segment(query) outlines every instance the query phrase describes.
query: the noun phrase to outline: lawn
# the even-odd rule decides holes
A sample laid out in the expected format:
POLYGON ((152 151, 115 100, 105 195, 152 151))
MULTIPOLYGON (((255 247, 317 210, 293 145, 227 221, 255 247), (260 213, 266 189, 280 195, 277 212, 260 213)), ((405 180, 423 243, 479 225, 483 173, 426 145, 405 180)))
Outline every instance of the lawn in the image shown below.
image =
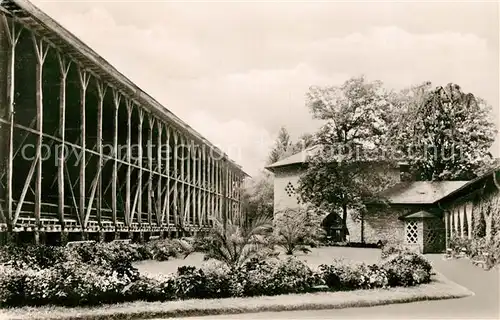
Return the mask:
MULTIPOLYGON (((307 263, 311 268, 315 268, 321 264, 330 264, 334 258, 342 258, 349 261, 360 262, 364 262, 368 264, 375 263, 380 260, 380 249, 343 247, 322 247, 320 248, 313 248, 311 253, 305 254, 301 253, 294 255, 299 259, 307 263)), ((141 273, 145 272, 153 274, 166 274, 175 273, 180 266, 191 266, 200 267, 203 262, 203 254, 199 253, 193 253, 185 259, 173 259, 161 262, 151 260, 138 262, 134 264, 139 270, 141 273)), ((279 258, 287 257, 284 253, 280 252, 279 258)))

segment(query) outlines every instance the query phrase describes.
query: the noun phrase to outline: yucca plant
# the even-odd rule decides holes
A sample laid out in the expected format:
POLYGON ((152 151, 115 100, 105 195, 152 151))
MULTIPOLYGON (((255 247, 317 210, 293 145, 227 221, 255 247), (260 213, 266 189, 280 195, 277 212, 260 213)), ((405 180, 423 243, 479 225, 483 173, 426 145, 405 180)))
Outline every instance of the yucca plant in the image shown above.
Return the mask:
POLYGON ((212 229, 205 238, 205 244, 201 249, 205 256, 205 260, 214 259, 223 262, 233 269, 237 268, 241 266, 252 258, 263 258, 272 253, 272 242, 268 240, 272 229, 272 224, 269 218, 258 218, 254 220, 249 224, 235 222, 229 219, 225 222, 217 218, 213 220, 214 224, 212 229))
POLYGON ((275 224, 274 243, 283 249, 287 255, 292 255, 297 252, 309 253, 311 251, 309 247, 316 242, 323 234, 319 221, 316 221, 316 214, 309 212, 306 208, 296 209, 291 209, 289 208, 276 213, 275 224))

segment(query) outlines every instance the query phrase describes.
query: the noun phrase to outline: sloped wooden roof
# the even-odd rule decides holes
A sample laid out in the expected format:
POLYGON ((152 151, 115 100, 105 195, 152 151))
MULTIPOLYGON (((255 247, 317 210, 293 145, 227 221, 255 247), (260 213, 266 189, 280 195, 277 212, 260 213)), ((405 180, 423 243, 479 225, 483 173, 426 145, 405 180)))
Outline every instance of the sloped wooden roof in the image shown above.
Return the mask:
POLYGON ((388 200, 392 204, 433 204, 467 184, 469 181, 413 181, 411 182, 402 182, 382 192, 380 195, 388 200))
POLYGON ((160 103, 140 88, 134 83, 115 68, 107 61, 82 41, 37 7, 27 0, 2 0, 0 3, 0 10, 12 17, 42 37, 48 42, 61 49, 69 56, 76 61, 97 78, 107 82, 134 102, 139 104, 161 119, 167 121, 189 137, 198 142, 206 145, 216 152, 222 158, 227 159, 230 165, 244 174, 248 176, 236 162, 228 158, 227 154, 217 147, 160 103))

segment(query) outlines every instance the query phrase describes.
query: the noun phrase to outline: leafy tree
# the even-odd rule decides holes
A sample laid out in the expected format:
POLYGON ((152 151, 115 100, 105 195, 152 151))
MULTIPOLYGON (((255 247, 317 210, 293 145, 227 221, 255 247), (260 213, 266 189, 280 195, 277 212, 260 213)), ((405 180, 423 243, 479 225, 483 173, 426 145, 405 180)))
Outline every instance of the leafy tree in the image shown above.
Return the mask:
POLYGON ((259 174, 247 182, 244 188, 242 196, 242 204, 244 216, 246 220, 246 223, 250 223, 254 220, 260 217, 272 219, 273 215, 274 195, 273 179, 271 173, 263 171, 259 174))
POLYGON ((429 82, 420 86, 405 90, 398 95, 399 108, 393 109, 397 125, 392 132, 391 141, 396 145, 399 152, 409 163, 417 180, 469 180, 489 169, 494 162, 489 150, 494 141, 496 134, 495 126, 491 119, 491 107, 482 99, 475 96, 471 93, 466 93, 457 85, 451 83, 444 87, 440 86, 433 89, 429 82))
POLYGON ((293 153, 293 144, 290 135, 285 127, 281 127, 279 131, 278 136, 268 158, 268 164, 272 164, 293 153))
POLYGON ((389 94, 383 90, 381 81, 369 82, 362 77, 358 77, 347 80, 341 87, 311 87, 307 95, 307 104, 315 118, 326 121, 317 134, 316 138, 321 147, 316 155, 310 159, 306 172, 300 177, 298 189, 302 201, 310 203, 317 207, 330 212, 337 212, 341 214, 345 233, 347 230, 346 221, 349 208, 360 213, 364 208, 364 204, 367 199, 376 199, 377 191, 393 183, 393 176, 386 173, 392 164, 385 161, 374 161, 373 156, 376 156, 386 148, 385 144, 391 105, 389 94))
POLYGON ((293 146, 293 153, 297 153, 315 145, 315 139, 314 135, 309 133, 305 133, 300 136, 298 140, 293 146))

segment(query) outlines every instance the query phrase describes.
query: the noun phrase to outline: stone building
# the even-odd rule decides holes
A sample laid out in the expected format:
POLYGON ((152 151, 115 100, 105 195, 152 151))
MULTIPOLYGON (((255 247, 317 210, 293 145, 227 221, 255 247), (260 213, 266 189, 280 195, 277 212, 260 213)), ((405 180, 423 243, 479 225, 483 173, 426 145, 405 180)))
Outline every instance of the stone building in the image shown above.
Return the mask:
MULTIPOLYGON (((401 243, 415 248, 422 252, 440 252, 445 249, 446 241, 446 228, 450 223, 444 224, 452 211, 456 215, 466 210, 452 209, 459 204, 452 205, 457 197, 467 185, 474 191, 479 181, 472 185, 466 181, 408 181, 405 177, 405 166, 401 165, 386 173, 400 181, 393 186, 382 192, 381 196, 386 199, 389 205, 367 204, 367 213, 355 220, 351 217, 356 215, 348 214, 347 219, 348 236, 344 237, 338 233, 331 234, 335 240, 358 243, 375 244, 381 242, 401 243), (446 205, 442 202, 446 200, 446 205)), ((301 173, 306 169, 308 159, 317 151, 317 147, 312 147, 301 152, 288 157, 266 167, 274 174, 274 209, 275 213, 288 208, 298 208, 302 206, 297 195, 296 190, 301 173)), ((331 213, 325 220, 325 224, 329 224, 328 229, 340 231, 341 219, 337 214, 331 213)), ((461 209, 465 205, 459 205, 461 209)))

